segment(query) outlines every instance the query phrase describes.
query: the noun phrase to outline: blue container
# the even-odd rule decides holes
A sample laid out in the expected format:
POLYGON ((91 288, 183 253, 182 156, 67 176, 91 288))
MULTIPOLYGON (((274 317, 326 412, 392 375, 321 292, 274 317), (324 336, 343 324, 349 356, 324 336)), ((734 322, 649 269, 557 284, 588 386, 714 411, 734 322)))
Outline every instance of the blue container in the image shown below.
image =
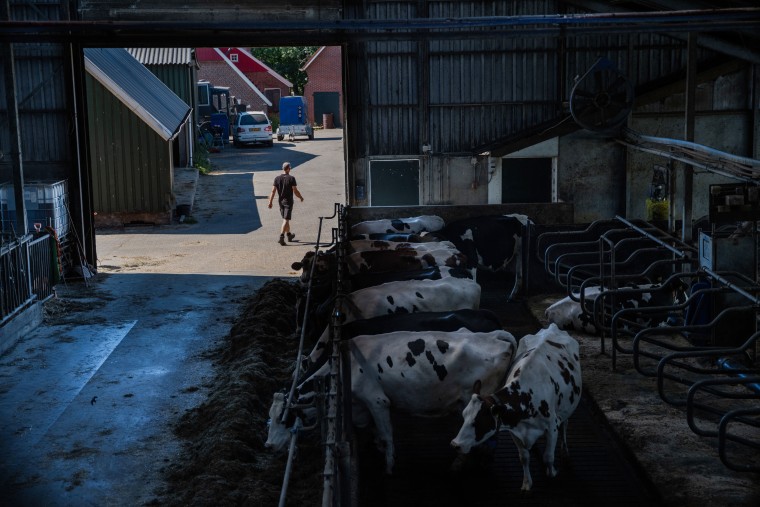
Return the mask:
POLYGON ((306 125, 308 122, 307 102, 303 96, 287 96, 281 98, 279 103, 280 125, 306 125))
POLYGON ((230 130, 229 117, 224 113, 213 113, 210 118, 210 122, 212 126, 220 126, 223 130, 222 136, 225 144, 229 142, 230 130))

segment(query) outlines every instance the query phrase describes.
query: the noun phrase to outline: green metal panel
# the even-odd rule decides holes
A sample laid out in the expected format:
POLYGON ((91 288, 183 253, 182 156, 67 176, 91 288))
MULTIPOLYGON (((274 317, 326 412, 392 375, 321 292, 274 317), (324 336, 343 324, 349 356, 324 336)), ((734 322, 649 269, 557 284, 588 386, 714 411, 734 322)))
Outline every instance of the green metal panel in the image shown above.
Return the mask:
POLYGON ((188 65, 146 65, 146 67, 155 75, 170 89, 187 104, 193 105, 193 92, 196 82, 188 65))
POLYGON ((172 176, 171 143, 165 141, 97 81, 88 75, 86 80, 91 164, 92 170, 94 211, 102 213, 151 213, 164 212, 170 210, 170 201, 172 176))

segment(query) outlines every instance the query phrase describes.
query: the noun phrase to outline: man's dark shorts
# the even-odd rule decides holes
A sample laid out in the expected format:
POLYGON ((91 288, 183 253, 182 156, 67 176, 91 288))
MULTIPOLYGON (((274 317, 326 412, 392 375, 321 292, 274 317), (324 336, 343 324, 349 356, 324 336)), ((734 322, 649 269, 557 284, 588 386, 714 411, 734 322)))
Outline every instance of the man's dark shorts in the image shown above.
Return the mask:
POLYGON ((287 220, 291 220, 292 210, 292 203, 286 201, 282 201, 278 204, 280 205, 280 210, 282 218, 287 220))

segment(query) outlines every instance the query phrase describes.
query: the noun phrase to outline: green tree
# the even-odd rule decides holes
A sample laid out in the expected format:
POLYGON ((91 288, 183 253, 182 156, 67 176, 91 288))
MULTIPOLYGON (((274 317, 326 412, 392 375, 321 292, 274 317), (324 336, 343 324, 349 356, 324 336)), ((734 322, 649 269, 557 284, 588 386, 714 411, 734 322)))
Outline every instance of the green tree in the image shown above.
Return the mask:
POLYGON ((252 48, 251 53, 256 57, 281 75, 293 83, 293 93, 296 95, 303 95, 304 87, 307 81, 306 73, 300 70, 311 55, 320 48, 317 46, 301 46, 299 47, 266 47, 252 48))

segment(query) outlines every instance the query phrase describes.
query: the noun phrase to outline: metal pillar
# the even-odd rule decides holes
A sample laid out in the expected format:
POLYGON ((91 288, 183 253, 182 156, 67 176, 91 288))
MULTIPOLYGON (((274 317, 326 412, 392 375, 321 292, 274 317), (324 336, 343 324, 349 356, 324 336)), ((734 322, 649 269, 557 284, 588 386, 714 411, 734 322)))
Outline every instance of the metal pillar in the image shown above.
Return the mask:
MULTIPOLYGON (((15 72, 15 62, 13 44, 3 42, 0 46, 0 58, 3 62, 4 77, 9 129, 9 140, 16 212, 16 236, 24 236, 27 231, 27 220, 24 196, 24 185, 23 162, 21 147, 20 127, 15 72)), ((0 19, 11 21, 10 0, 0 1, 0 19)))
MULTIPOLYGON (((687 53, 688 51, 687 64, 687 68, 685 114, 684 120, 685 124, 684 139, 689 142, 694 142, 695 118, 696 82, 697 74, 697 34, 694 32, 690 32, 688 38, 687 53)), ((683 173, 683 191, 682 226, 682 241, 689 242, 692 240, 692 219, 693 197, 693 166, 685 165, 683 173)))

